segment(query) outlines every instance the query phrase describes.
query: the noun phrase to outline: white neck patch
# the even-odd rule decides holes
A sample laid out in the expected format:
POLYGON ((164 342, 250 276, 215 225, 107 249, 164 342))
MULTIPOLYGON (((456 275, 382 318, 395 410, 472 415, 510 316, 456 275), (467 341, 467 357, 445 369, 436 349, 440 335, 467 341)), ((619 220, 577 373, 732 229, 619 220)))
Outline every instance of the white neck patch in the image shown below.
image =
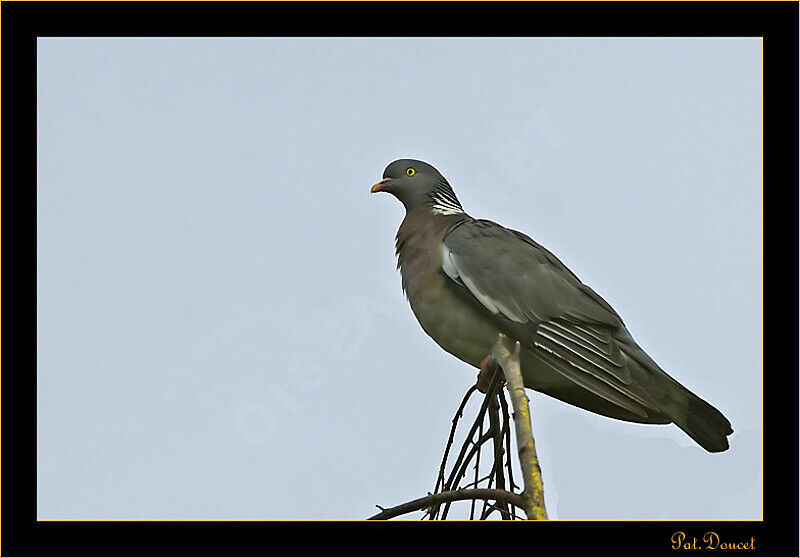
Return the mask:
POLYGON ((431 196, 431 209, 434 214, 447 215, 452 215, 464 213, 463 209, 454 197, 440 191, 436 191, 431 196))

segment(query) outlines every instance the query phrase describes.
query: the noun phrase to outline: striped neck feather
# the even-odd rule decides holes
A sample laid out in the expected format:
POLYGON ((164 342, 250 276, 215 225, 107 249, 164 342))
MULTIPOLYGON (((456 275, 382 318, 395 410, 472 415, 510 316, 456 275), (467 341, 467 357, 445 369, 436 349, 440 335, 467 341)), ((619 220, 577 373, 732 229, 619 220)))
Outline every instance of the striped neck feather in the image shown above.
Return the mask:
POLYGON ((463 209, 453 190, 447 181, 443 179, 437 183, 435 188, 428 193, 429 199, 428 204, 434 214, 449 215, 464 213, 463 209))

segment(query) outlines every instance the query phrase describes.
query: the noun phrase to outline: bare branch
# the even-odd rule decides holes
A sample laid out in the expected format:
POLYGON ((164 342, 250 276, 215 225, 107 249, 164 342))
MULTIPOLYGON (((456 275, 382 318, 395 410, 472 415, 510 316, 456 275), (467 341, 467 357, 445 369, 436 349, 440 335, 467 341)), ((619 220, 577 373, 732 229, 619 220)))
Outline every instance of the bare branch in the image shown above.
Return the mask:
POLYGON ((500 502, 505 502, 524 510, 523 499, 521 495, 498 489, 460 489, 457 490, 433 494, 400 505, 392 508, 385 508, 379 513, 367 519, 380 520, 390 519, 408 513, 433 507, 442 503, 475 499, 488 500, 494 500, 500 502))
POLYGON ((463 414, 463 411, 470 397, 477 389, 477 385, 473 385, 466 393, 453 419, 448 441, 445 450, 443 458, 440 467, 439 475, 434 492, 438 491, 440 487, 444 482, 444 475, 446 464, 453 441, 458 421, 463 414))
POLYGON ((510 340, 501 333, 492 351, 492 357, 503 369, 512 401, 519 458, 523 473, 524 489, 522 496, 525 503, 524 509, 529 519, 548 519, 545 507, 541 471, 536 452, 532 431, 529 406, 529 401, 526 394, 520 367, 519 356, 520 346, 519 342, 514 343, 512 351, 508 347, 510 340))
POLYGON ((535 452, 528 403, 521 374, 519 358, 520 343, 513 344, 501 333, 492 351, 481 364, 480 382, 468 390, 455 414, 433 492, 422 498, 387 509, 378 506, 382 511, 368 519, 389 519, 416 511, 424 511, 423 519, 446 519, 453 502, 470 500, 469 519, 486 519, 497 511, 506 520, 524 518, 516 509, 523 510, 528 519, 547 519, 542 488, 541 472, 535 452), (447 467, 458 424, 470 398, 477 390, 483 392, 484 396, 476 417, 465 437, 454 463, 447 467), (511 446, 511 416, 503 387, 506 382, 512 400, 517 448, 523 474, 523 490, 521 494, 514 493, 519 488, 514 481, 511 446), (491 469, 484 477, 481 472, 483 447, 492 440, 491 469), (474 469, 471 481, 464 485, 469 468, 474 469), (477 500, 482 500, 480 514, 476 506, 477 500))
MULTIPOLYGON (((502 465, 497 466, 498 463, 502 463, 504 451, 503 448, 503 438, 500 423, 498 396, 497 392, 493 392, 491 400, 488 408, 490 424, 490 430, 492 433, 495 468, 494 466, 496 488, 505 490, 505 482, 504 469, 502 465)), ((511 519, 510 512, 504 505, 501 513, 504 519, 511 519)))
MULTIPOLYGON (((469 463, 485 442, 491 438, 490 433, 481 434, 477 442, 472 442, 476 432, 481 429, 489 406, 490 399, 500 382, 501 375, 499 370, 495 370, 477 416, 468 433, 453 467, 452 471, 447 481, 442 488, 443 492, 455 489, 466 472, 469 463)), ((450 506, 447 502, 442 513, 442 519, 446 518, 450 506)), ((439 511, 437 507, 431 515, 431 519, 437 519, 439 511)), ((471 389, 468 393, 473 393, 471 389)))

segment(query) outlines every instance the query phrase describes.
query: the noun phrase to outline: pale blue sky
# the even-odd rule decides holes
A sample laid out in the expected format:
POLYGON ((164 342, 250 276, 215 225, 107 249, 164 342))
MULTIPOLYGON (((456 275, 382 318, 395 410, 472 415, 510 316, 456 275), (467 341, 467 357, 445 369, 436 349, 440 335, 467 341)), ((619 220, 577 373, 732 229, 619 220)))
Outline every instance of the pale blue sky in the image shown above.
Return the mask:
POLYGON ((388 163, 403 156, 427 160, 447 176, 468 213, 519 229, 543 244, 615 307, 643 348, 670 374, 724 412, 735 428, 728 453, 709 455, 674 426, 634 425, 597 416, 531 391, 534 428, 551 518, 564 519, 761 519, 762 291, 761 40, 443 39, 158 40, 39 39, 38 344, 39 425, 38 510, 40 519, 359 519, 432 490, 453 413, 477 372, 438 348, 418 326, 400 289, 392 242, 404 210, 392 197, 368 194, 388 163))

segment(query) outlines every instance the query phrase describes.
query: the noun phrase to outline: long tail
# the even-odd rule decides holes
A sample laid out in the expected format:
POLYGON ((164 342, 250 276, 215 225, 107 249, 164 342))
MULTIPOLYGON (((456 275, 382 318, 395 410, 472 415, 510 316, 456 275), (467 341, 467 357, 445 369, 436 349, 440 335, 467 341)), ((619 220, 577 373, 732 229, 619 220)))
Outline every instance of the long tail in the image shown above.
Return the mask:
POLYGON ((646 385, 656 401, 660 411, 708 452, 722 452, 729 448, 727 437, 733 433, 730 421, 717 409, 690 391, 661 369, 629 336, 623 350, 642 368, 635 372, 641 382, 646 385))
POLYGON ((669 385, 667 390, 668 400, 659 402, 663 410, 672 420, 681 429, 705 449, 710 452, 721 452, 730 448, 727 438, 733 431, 730 422, 720 411, 667 376, 669 385))

